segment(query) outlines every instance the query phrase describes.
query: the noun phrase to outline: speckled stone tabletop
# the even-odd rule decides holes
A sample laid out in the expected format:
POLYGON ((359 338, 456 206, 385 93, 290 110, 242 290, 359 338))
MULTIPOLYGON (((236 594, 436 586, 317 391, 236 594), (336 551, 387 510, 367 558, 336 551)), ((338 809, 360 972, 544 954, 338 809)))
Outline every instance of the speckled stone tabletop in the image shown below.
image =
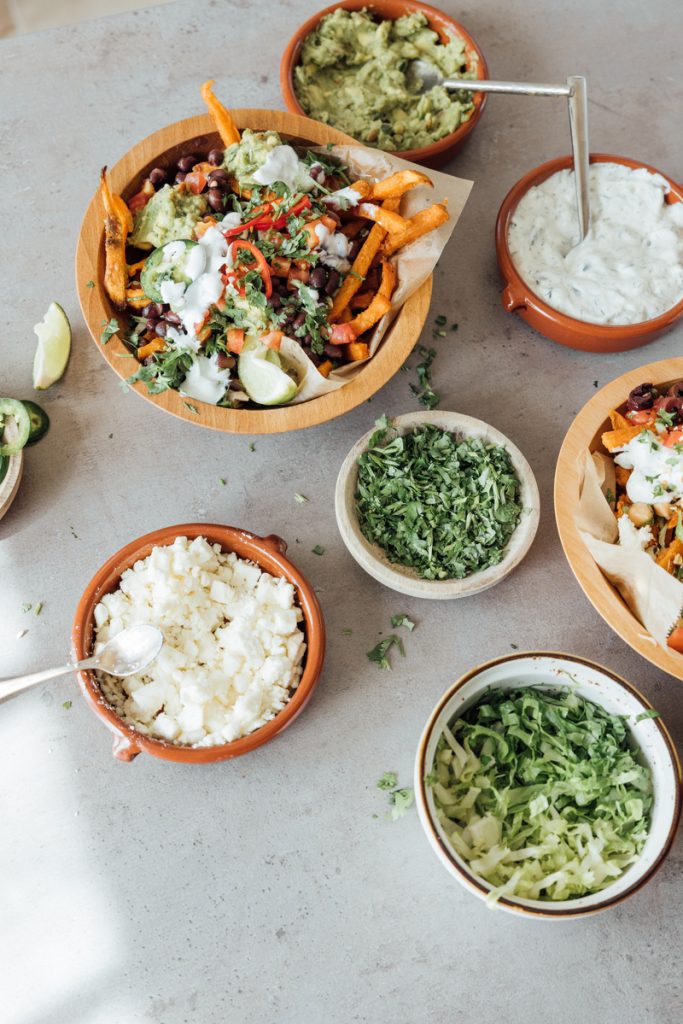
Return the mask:
MULTIPOLYGON (((538 336, 501 308, 493 242, 495 213, 507 189, 530 167, 569 150, 566 111, 553 100, 494 96, 468 147, 448 168, 476 185, 436 275, 432 311, 460 324, 458 332, 438 341, 433 380, 444 407, 487 419, 520 445, 538 477, 543 506, 539 536, 522 566, 499 587, 459 603, 422 603, 384 589, 358 569, 339 540, 333 510, 334 479, 345 453, 378 415, 416 409, 409 373, 399 373, 372 401, 340 420, 299 434, 255 439, 197 431, 122 390, 85 331, 74 292, 73 261, 78 226, 103 162, 114 163, 134 142, 165 123, 201 111, 198 84, 214 76, 220 96, 237 106, 282 107, 277 72, 283 47, 298 24, 317 8, 308 0, 275 3, 188 1, 0 43, 0 193, 3 213, 0 288, 0 394, 30 396, 34 325, 53 298, 63 303, 74 325, 73 355, 65 378, 41 398, 53 421, 49 437, 29 453, 20 495, 0 526, 0 672, 7 676, 66 659, 71 618, 83 586, 105 558, 132 537, 175 521, 220 521, 287 538, 293 558, 318 587, 330 634, 327 662, 315 700, 286 734, 250 757, 194 769, 141 757, 128 766, 111 757, 111 737, 80 699, 73 679, 55 681, 1 707, 1 1019, 8 1024, 245 1024, 451 1023, 570 1024, 674 1024, 681 1019, 683 918, 680 839, 657 878, 618 909, 582 922, 547 925, 489 910, 448 877, 427 844, 414 811, 392 823, 375 780, 389 768, 409 785, 418 735, 437 698, 461 672, 510 648, 565 650, 602 661, 640 687, 659 709, 679 743, 683 737, 683 685, 649 666, 607 628, 582 594, 565 562, 553 524, 552 479, 558 447, 573 416, 601 385, 633 366, 680 352, 683 327, 643 350, 604 358, 570 351, 538 336), (408 612, 418 624, 390 673, 365 658, 395 612, 408 612), (24 602, 45 604, 39 617, 21 611, 24 602)), ((441 3, 467 26, 485 50, 493 77, 553 81, 575 72, 589 75, 592 148, 642 158, 674 176, 683 174, 681 12, 675 0, 519 3, 441 3)))

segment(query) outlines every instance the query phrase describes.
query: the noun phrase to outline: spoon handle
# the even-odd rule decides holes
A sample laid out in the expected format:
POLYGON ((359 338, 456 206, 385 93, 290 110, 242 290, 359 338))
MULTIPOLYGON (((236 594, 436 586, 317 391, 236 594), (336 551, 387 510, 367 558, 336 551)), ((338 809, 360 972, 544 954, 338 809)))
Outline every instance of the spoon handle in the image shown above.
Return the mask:
POLYGON ((48 680, 72 673, 81 669, 97 667, 98 658, 89 658, 74 665, 70 665, 45 670, 17 677, 0 680, 0 704, 20 693, 48 680))
POLYGON ((492 92, 514 94, 548 96, 560 96, 569 97, 571 90, 571 85, 556 84, 532 83, 452 78, 443 80, 440 84, 448 90, 458 91, 463 90, 474 92, 492 92))

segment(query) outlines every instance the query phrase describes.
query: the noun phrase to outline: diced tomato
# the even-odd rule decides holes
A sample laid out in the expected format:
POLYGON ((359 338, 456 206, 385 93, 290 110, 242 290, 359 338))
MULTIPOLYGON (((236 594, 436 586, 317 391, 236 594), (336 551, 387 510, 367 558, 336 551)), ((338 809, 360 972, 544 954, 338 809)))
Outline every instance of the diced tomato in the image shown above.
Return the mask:
POLYGON ((207 182, 207 178, 203 171, 194 171, 187 174, 184 180, 186 186, 193 194, 198 195, 204 190, 207 182))
POLYGON ((279 350, 281 346, 281 342, 284 335, 282 331, 276 330, 268 333, 260 339, 265 346, 272 349, 279 350))
POLYGON ((683 428, 675 428, 670 430, 660 438, 664 445, 668 447, 673 447, 676 445, 683 443, 683 428))
POLYGON ((293 281, 299 281, 305 284, 310 280, 310 269, 308 265, 304 267, 299 267, 293 264, 287 276, 287 286, 290 291, 293 291, 297 288, 293 281))
POLYGON ((290 258, 281 256, 274 256, 271 260, 270 266, 272 274, 279 277, 288 277, 292 262, 290 258))
POLYGON ((331 344, 346 345, 355 342, 357 335, 355 328, 349 323, 340 323, 332 326, 330 340, 331 344))
POLYGON ((656 414, 651 410, 641 410, 629 412, 627 415, 627 419, 634 424, 646 424, 654 421, 656 414))
POLYGON ((683 627, 677 626, 672 631, 667 640, 667 646, 678 652, 683 654, 683 627))
POLYGON ((242 350, 244 343, 244 330, 241 328, 230 328, 227 332, 227 346, 230 351, 238 355, 242 350))
POLYGON ((193 166, 192 171, 195 172, 202 172, 208 177, 209 174, 217 168, 213 165, 206 161, 202 161, 193 166))
POLYGON ((128 207, 133 214, 144 208, 151 197, 150 195, 142 191, 140 191, 131 198, 128 202, 128 207))

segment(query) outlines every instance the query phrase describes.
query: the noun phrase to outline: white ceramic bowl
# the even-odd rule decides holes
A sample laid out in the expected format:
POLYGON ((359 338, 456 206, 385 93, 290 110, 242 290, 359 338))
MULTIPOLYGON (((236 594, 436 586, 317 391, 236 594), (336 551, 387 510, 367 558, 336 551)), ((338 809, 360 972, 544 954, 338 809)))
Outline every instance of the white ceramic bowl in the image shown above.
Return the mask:
POLYGON ((584 897, 565 901, 535 901, 510 897, 500 899, 497 905, 508 911, 549 920, 563 920, 587 915, 614 906, 639 889, 653 876, 666 858, 675 836, 681 811, 681 766, 669 735, 660 718, 650 718, 634 723, 635 715, 652 707, 648 701, 626 681, 609 670, 579 657, 562 654, 539 652, 508 655, 476 667, 464 675, 444 694, 431 715, 420 740, 416 759, 414 786, 419 817, 432 847, 448 872, 470 891, 484 900, 493 886, 472 872, 468 865, 453 849, 437 819, 432 792, 424 783, 424 776, 431 768, 437 743, 443 727, 480 699, 489 687, 508 689, 531 684, 556 688, 571 685, 575 692, 615 714, 628 715, 632 736, 653 776, 654 800, 650 832, 640 859, 603 891, 584 897))
POLYGON ((342 464, 336 484, 335 507, 338 526, 343 540, 351 555, 366 572, 385 586, 409 596, 431 599, 454 599, 479 593, 501 581, 521 562, 532 544, 539 523, 540 501, 536 480, 528 463, 518 448, 505 435, 479 419, 448 411, 427 411, 400 415, 391 422, 401 435, 428 423, 463 436, 476 437, 506 447, 520 482, 520 497, 524 510, 501 563, 460 580, 455 579, 432 581, 423 579, 412 569, 390 562, 383 550, 366 539, 360 530, 355 509, 355 497, 358 473, 358 458, 366 448, 374 429, 365 434, 353 447, 342 464))
POLYGON ((18 492, 23 471, 24 459, 24 453, 23 450, 10 458, 5 477, 0 484, 0 520, 7 513, 18 492))

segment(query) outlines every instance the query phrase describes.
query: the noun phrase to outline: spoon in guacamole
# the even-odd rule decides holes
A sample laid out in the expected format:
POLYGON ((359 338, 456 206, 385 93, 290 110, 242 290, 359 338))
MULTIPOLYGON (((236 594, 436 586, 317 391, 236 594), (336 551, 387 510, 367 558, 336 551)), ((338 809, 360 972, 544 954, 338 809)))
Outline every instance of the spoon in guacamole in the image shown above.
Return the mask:
POLYGON ((567 97, 568 102, 577 198, 577 209, 579 224, 579 243, 583 241, 590 227, 590 210, 588 185, 589 152, 587 106, 587 82, 584 76, 570 76, 565 84, 545 84, 482 80, 478 79, 444 78, 437 68, 422 59, 414 59, 407 65, 406 80, 412 90, 421 95, 438 86, 450 91, 491 92, 514 94, 567 97))

